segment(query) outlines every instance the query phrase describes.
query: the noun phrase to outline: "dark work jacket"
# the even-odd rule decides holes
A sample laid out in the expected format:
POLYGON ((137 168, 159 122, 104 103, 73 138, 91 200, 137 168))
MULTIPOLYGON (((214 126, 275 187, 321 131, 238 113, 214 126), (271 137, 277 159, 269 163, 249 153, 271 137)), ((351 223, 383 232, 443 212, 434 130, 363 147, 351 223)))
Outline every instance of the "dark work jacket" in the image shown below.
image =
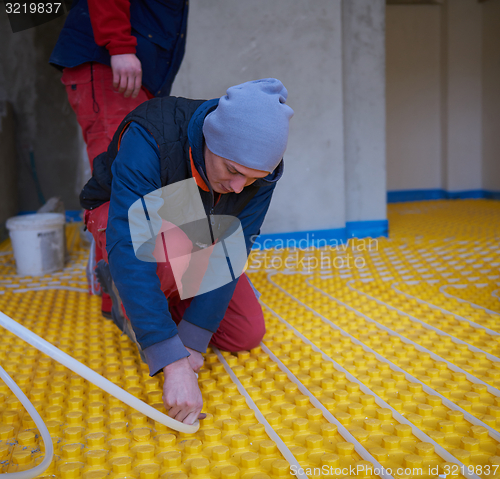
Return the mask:
MULTIPOLYGON (((188 10, 188 0, 130 0, 130 12, 131 34, 137 38, 136 54, 142 64, 142 84, 155 96, 169 96, 172 84, 181 64, 184 55, 186 38, 188 10)), ((96 62, 110 66, 110 55, 105 47, 98 46, 95 42, 88 7, 87 0, 74 0, 49 61, 52 65, 62 69, 66 67, 74 67, 87 62, 96 62)))
MULTIPOLYGON (((169 342, 178 334, 166 307, 160 312, 147 312, 148 305, 144 301, 157 287, 156 267, 152 263, 140 262, 138 254, 134 255, 129 229, 127 225, 128 211, 123 206, 119 212, 112 198, 114 162, 118 154, 121 136, 130 123, 137 124, 150 134, 157 147, 159 181, 155 183, 163 187, 193 177, 189 153, 191 148, 194 166, 210 191, 197 188, 209 220, 215 241, 223 237, 228 224, 219 224, 219 218, 236 217, 241 221, 248 254, 253 238, 260 233, 260 228, 267 212, 275 186, 283 171, 283 160, 273 173, 244 188, 241 193, 223 194, 215 206, 213 192, 207 179, 203 154, 204 142, 202 129, 205 116, 217 107, 218 99, 206 101, 172 97, 152 99, 142 104, 128 115, 119 126, 107 151, 95 158, 93 175, 80 194, 81 205, 86 209, 93 209, 111 200, 107 234, 107 247, 111 271, 127 312, 137 311, 135 317, 130 316, 137 338, 146 355, 153 374, 167 363, 161 365, 156 359, 158 350, 173 349, 169 342)), ((189 307, 184 313, 179 332, 183 345, 199 350, 208 345, 211 334, 215 332, 225 313, 234 291, 237 279, 224 286, 193 298, 189 307), (204 338, 196 344, 190 344, 182 334, 182 330, 191 332, 196 331, 198 338, 204 338), (201 334, 192 326, 203 329, 208 334, 201 334), (190 328, 181 327, 184 322, 190 323, 190 328)), ((141 168, 141 154, 127 158, 127 168, 141 168)), ((127 178, 120 178, 127 191, 138 191, 132 180, 127 184, 127 178)), ((157 295, 158 302, 162 300, 161 295, 157 295)), ((150 194, 149 190, 140 194, 150 194)))
MULTIPOLYGON (((202 127, 205 116, 217 107, 219 100, 193 100, 175 97, 152 99, 142 104, 126 116, 117 130, 107 151, 97 156, 93 164, 93 175, 80 194, 80 203, 83 208, 91 210, 110 200, 112 177, 111 166, 118 152, 119 142, 123 131, 129 123, 136 122, 148 131, 155 140, 160 152, 161 184, 165 186, 192 177, 189 155, 189 148, 191 147, 195 166, 206 184, 209 185, 204 168, 202 127)), ((228 215, 237 216, 261 187, 274 183, 281 177, 283 166, 282 161, 273 173, 247 187, 239 194, 233 193, 222 195, 220 200, 214 208, 214 196, 211 189, 207 192, 200 189, 200 195, 207 214, 228 215)))

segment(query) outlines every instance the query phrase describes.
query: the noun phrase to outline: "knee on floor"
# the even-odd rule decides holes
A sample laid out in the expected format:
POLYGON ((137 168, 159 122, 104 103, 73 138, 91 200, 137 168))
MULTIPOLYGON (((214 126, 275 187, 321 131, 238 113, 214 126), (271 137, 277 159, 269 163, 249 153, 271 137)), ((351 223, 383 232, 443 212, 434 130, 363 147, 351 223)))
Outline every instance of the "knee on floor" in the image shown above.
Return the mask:
POLYGON ((241 350, 249 350, 254 348, 258 346, 262 340, 266 332, 264 320, 252 322, 252 327, 247 330, 245 336, 242 341, 242 345, 241 350))

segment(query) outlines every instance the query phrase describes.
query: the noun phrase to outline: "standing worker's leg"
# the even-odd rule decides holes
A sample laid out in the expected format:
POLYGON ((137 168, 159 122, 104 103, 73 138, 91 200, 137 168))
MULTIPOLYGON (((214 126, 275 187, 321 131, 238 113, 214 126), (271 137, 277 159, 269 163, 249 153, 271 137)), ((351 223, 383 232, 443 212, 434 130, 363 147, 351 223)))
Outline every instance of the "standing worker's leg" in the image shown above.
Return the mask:
POLYGON ((113 87, 113 75, 110 66, 97 63, 86 63, 76 67, 64 69, 61 81, 65 85, 70 104, 82 129, 83 137, 86 144, 90 164, 92 168, 94 158, 106 150, 118 126, 127 114, 149 98, 146 90, 142 88, 137 98, 126 98, 121 94, 115 91, 113 87))
POLYGON ((109 209, 110 202, 107 202, 95 209, 86 211, 85 218, 85 223, 89 231, 93 236, 96 243, 96 250, 107 263, 108 259, 106 249, 106 233, 109 209))
MULTIPOLYGON (((177 294, 177 286, 171 265, 169 261, 165 245, 167 243, 172 244, 172 253, 181 257, 186 256, 185 269, 189 263, 189 254, 192 249, 192 244, 182 230, 165 221, 164 220, 156 239, 156 246, 153 252, 153 255, 157 263, 156 271, 160 282, 161 288, 167 298, 177 294)), ((106 248, 106 234, 110 203, 108 202, 95 209, 86 212, 85 219, 85 224, 95 240, 97 250, 106 263, 108 263, 108 258, 106 248)), ((128 319, 120 301, 115 307, 128 319)), ((183 274, 179 269, 179 262, 176 263, 178 274, 183 274)), ((109 276, 109 282, 111 282, 111 276, 109 276)), ((111 284, 106 285, 110 288, 111 284)))
MULTIPOLYGON (((91 169, 93 168, 93 161, 95 157, 106 150, 117 128, 125 116, 131 111, 149 98, 146 91, 142 88, 137 98, 127 98, 113 90, 113 75, 110 67, 102 64, 89 62, 76 67, 63 69, 62 82, 66 88, 70 105, 75 112, 77 120, 81 127, 84 140, 87 146, 87 151, 91 169)), ((103 291, 101 309, 104 314, 109 314, 111 310, 111 298, 103 291)), ((96 247, 95 265, 102 259, 101 249, 96 247)))

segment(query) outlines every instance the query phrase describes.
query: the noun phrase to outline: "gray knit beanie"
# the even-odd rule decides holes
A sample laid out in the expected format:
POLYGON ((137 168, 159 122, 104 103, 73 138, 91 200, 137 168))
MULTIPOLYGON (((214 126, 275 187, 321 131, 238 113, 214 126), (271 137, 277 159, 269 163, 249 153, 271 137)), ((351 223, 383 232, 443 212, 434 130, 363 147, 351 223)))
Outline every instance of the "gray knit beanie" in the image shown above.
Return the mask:
POLYGON ((217 155, 249 168, 271 172, 275 169, 281 160, 286 149, 289 127, 289 121, 293 114, 293 110, 285 104, 287 97, 287 90, 279 80, 271 78, 243 83, 229 88, 226 95, 221 97, 217 108, 204 119, 203 132, 205 141, 210 151, 217 155))

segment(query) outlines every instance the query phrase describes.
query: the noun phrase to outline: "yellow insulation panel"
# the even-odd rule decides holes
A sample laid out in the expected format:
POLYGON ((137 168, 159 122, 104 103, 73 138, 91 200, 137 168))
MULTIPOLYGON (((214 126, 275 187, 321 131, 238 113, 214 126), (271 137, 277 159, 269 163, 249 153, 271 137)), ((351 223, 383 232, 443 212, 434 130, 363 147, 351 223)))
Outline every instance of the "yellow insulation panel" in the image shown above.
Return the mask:
MULTIPOLYGON (((0 362, 31 400, 51 432, 56 457, 43 477, 72 478, 257 479, 290 477, 366 477, 422 478, 445 477, 500 477, 500 202, 485 200, 410 202, 389 206, 390 238, 351 239, 348 243, 332 241, 312 247, 290 244, 267 250, 253 251, 248 263, 248 275, 261 294, 267 330, 261 347, 236 354, 208 350, 199 380, 207 416, 196 435, 179 433, 151 420, 91 384, 5 330, 0 337, 0 362)), ((151 379, 132 342, 100 313, 100 298, 87 293, 85 270, 88 251, 80 236, 79 223, 66 227, 70 260, 64 271, 41 277, 17 277, 9 242, 0 245, 0 311, 137 397, 163 412, 161 375, 151 379)), ((32 468, 42 460, 45 450, 33 421, 5 384, 0 383, 0 472, 13 472, 32 468)))

